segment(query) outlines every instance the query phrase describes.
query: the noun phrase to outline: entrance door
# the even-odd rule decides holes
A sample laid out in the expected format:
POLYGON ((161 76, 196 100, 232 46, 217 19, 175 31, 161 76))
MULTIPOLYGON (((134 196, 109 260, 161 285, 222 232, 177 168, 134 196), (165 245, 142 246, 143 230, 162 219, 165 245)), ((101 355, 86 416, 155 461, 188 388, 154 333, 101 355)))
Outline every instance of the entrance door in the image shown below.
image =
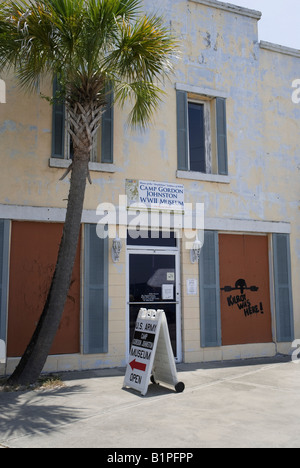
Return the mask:
POLYGON ((181 361, 181 331, 180 308, 180 289, 178 267, 178 252, 145 250, 137 252, 129 253, 129 299, 128 303, 129 313, 129 342, 128 351, 132 340, 136 321, 138 313, 141 308, 154 309, 161 309, 165 311, 169 328, 171 343, 176 361, 181 361))

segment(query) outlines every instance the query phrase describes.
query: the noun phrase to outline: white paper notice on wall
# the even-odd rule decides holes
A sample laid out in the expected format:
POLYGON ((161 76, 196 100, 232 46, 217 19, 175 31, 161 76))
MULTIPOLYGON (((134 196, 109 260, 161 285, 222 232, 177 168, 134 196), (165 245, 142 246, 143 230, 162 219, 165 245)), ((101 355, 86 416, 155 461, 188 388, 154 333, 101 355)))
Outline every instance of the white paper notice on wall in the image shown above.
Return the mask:
POLYGON ((5 364, 6 362, 6 345, 4 341, 2 340, 0 340, 0 364, 5 364))
POLYGON ((196 279, 187 279, 187 295, 197 295, 198 293, 198 280, 196 279))
POLYGON ((147 393, 150 382, 174 386, 176 391, 179 393, 184 391, 184 383, 178 381, 177 372, 174 356, 171 344, 166 316, 164 310, 141 309, 137 318, 134 336, 131 345, 129 361, 126 371, 123 387, 129 387, 140 392, 144 397, 147 393))
POLYGON ((0 104, 5 104, 6 102, 6 85, 4 81, 5 80, 0 79, 0 104))

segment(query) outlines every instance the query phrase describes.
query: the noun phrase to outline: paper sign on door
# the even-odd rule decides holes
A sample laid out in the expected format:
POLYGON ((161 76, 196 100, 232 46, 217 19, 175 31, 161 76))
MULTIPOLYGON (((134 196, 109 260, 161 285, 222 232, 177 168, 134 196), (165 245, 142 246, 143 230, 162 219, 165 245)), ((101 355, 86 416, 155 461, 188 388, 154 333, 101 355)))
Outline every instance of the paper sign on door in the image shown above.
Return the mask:
POLYGON ((162 300, 174 300, 174 285, 170 284, 163 284, 162 287, 162 300))

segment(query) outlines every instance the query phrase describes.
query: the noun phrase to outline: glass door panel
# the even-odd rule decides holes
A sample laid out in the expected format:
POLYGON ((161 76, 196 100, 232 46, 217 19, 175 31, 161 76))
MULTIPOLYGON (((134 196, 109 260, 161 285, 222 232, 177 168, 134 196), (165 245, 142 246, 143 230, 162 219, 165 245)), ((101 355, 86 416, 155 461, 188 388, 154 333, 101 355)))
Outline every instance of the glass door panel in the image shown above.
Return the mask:
POLYGON ((171 341, 175 358, 178 353, 177 333, 178 303, 179 293, 177 284, 176 269, 176 254, 168 253, 151 253, 129 253, 129 303, 130 337, 130 343, 131 343, 138 313, 141 308, 154 309, 161 309, 165 311, 168 323, 171 341))

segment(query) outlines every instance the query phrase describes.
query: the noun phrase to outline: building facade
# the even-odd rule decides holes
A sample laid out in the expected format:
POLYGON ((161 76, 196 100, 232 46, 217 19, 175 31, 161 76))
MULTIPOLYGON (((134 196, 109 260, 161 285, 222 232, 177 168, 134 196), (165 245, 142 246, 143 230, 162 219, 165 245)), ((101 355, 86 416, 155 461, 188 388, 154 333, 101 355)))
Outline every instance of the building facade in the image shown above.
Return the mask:
MULTIPOLYGON (((300 337, 300 204, 299 182, 300 160, 300 104, 293 97, 293 84, 299 77, 300 51, 264 42, 258 42, 259 12, 212 0, 144 0, 146 11, 160 11, 181 43, 181 56, 175 59, 175 72, 165 84, 165 97, 151 127, 144 132, 134 131, 126 126, 127 108, 122 111, 116 106, 105 113, 91 156, 90 169, 93 184, 87 187, 80 240, 70 289, 62 321, 45 368, 54 371, 125 366, 128 359, 132 332, 138 311, 142 307, 166 310, 174 356, 178 362, 196 362, 235 359, 288 353, 295 338, 300 337)), ((55 264, 65 213, 69 187, 69 179, 59 180, 70 163, 71 149, 67 131, 68 119, 63 106, 51 106, 37 94, 30 97, 19 92, 14 77, 2 77, 6 85, 6 104, 0 104, 0 153, 1 157, 0 212, 0 338, 6 345, 7 361, 0 365, 0 374, 11 373, 27 345, 42 310, 55 264)), ((43 83, 42 94, 50 94, 56 83, 43 83)))

